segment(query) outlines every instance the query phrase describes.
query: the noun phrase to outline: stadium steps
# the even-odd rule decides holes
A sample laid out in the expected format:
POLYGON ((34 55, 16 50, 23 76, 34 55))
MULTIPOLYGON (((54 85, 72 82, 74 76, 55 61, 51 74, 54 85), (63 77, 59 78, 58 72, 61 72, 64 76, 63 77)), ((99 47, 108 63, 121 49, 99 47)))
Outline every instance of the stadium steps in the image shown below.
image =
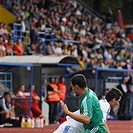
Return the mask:
POLYGON ((78 3, 87 9, 88 13, 94 17, 96 17, 102 20, 103 21, 105 21, 104 17, 99 13, 92 8, 86 3, 82 0, 77 0, 78 3))
POLYGON ((16 17, 10 12, 6 9, 0 5, 0 22, 2 22, 6 24, 7 26, 7 30, 10 31, 11 29, 11 27, 7 24, 11 23, 14 23, 16 21, 16 17))

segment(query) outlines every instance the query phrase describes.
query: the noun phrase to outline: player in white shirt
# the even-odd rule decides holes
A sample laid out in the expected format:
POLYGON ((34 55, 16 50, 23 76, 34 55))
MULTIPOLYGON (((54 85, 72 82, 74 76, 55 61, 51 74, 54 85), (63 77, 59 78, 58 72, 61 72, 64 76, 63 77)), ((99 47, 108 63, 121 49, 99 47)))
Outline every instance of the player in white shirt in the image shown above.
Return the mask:
MULTIPOLYGON (((109 89, 106 94, 105 99, 103 99, 99 100, 100 106, 103 113, 103 120, 105 127, 107 131, 107 133, 110 133, 109 129, 106 123, 107 115, 109 114, 111 107, 112 109, 116 107, 116 105, 118 105, 120 101, 122 96, 122 92, 119 89, 115 88, 111 88, 113 89, 109 89)), ((75 120, 68 116, 66 116, 66 121, 59 126, 57 130, 52 133, 80 133, 84 130, 83 123, 81 123, 75 120)), ((76 112, 73 112, 78 114, 80 113, 78 109, 76 112)))

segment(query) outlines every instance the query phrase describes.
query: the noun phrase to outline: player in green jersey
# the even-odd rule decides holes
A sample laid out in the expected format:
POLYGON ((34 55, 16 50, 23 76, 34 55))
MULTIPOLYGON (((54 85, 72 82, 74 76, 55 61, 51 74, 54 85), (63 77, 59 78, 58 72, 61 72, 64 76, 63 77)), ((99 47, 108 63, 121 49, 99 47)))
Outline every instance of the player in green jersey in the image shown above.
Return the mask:
POLYGON ((103 120, 102 122, 103 115, 102 110, 101 112, 100 105, 98 99, 96 95, 93 91, 88 88, 87 89, 87 85, 86 78, 81 74, 75 74, 71 79, 71 84, 72 88, 75 92, 76 94, 80 96, 80 114, 77 114, 70 111, 69 110, 67 107, 67 105, 62 101, 60 101, 62 107, 65 113, 69 116, 77 121, 82 122, 83 124, 84 129, 86 129, 81 133, 106 133, 106 129, 104 127, 103 120))

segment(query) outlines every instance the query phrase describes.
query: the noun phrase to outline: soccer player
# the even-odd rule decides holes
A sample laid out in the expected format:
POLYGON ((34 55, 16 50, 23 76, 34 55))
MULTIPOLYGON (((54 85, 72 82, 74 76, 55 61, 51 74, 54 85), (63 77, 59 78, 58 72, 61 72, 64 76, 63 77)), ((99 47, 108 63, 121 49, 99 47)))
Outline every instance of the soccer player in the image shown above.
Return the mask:
POLYGON ((106 123, 107 117, 107 116, 110 112, 111 107, 113 110, 119 103, 123 94, 122 93, 119 89, 115 88, 111 88, 113 89, 109 89, 106 94, 105 97, 105 99, 103 99, 99 100, 100 106, 103 113, 103 119, 104 125, 107 131, 107 133, 110 133, 109 129, 106 123))
MULTIPOLYGON (((87 85, 86 78, 81 74, 75 74, 71 79, 71 84, 72 88, 75 92, 76 94, 80 96, 80 114, 74 113, 70 111, 69 110, 66 104, 62 101, 60 101, 62 108, 67 115, 73 119, 79 122, 83 123, 84 131, 83 129, 82 133, 91 133, 93 132, 106 133, 106 129, 104 127, 103 120, 102 122, 103 115, 102 110, 101 112, 100 105, 98 99, 96 95, 93 91, 88 88, 87 89, 87 85)), ((69 126, 68 129, 69 131, 69 126)))
MULTIPOLYGON (((122 96, 122 92, 118 89, 117 88, 113 88, 109 90, 108 90, 106 94, 105 99, 102 99, 99 101, 101 109, 102 109, 103 115, 103 119, 104 125, 107 131, 107 133, 110 133, 109 129, 106 123, 106 119, 108 114, 109 114, 111 107, 112 109, 116 107, 116 105, 118 105, 120 101, 122 96)), ((67 121, 66 121, 60 125, 56 131, 53 133, 79 133, 83 131, 84 130, 83 125, 83 123, 76 121, 75 120, 68 116, 66 118, 67 121)), ((75 112, 73 113, 77 113, 80 114, 79 110, 75 112)))

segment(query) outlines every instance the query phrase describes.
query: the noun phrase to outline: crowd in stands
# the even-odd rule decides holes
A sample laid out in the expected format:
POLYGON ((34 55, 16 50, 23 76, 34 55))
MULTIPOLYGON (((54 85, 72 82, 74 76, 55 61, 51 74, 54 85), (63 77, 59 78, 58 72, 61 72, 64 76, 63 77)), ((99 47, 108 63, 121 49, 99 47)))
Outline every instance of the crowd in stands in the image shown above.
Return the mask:
POLYGON ((80 67, 73 68, 69 71, 72 72, 78 69, 79 70, 90 67, 115 68, 121 69, 126 67, 127 68, 130 69, 132 55, 132 41, 131 32, 128 37, 125 33, 124 29, 122 29, 118 26, 116 22, 112 23, 109 21, 105 22, 98 18, 92 16, 88 13, 86 9, 81 6, 79 6, 77 2, 73 1, 73 2, 68 1, 64 2, 52 0, 53 1, 47 0, 32 0, 28 1, 24 0, 23 1, 19 0, 7 0, 3 2, 3 6, 5 7, 17 17, 17 21, 16 22, 22 25, 23 36, 28 29, 30 31, 30 35, 31 43, 25 47, 23 47, 23 38, 18 38, 16 43, 12 39, 6 40, 5 36, 10 33, 6 29, 5 24, 1 22, 0 25, 0 56, 11 55, 55 55, 62 55, 62 54, 75 56, 80 63, 80 67), (46 45, 43 45, 45 39, 37 40, 37 35, 38 31, 44 31, 46 27, 47 28, 52 28, 52 32, 57 41, 51 40, 46 42, 46 45), (70 40, 72 42, 63 41, 61 40, 70 40), (76 41, 79 43, 73 43, 72 41, 76 41))
MULTIPOLYGON (((75 1, 70 2, 69 0, 35 0, 0 0, 3 6, 16 16, 16 23, 21 24, 22 28, 22 36, 26 36, 26 31, 29 31, 30 43, 25 47, 23 43, 24 37, 19 37, 15 43, 14 39, 9 35, 14 34, 13 29, 10 31, 8 31, 4 22, 0 22, 0 57, 7 56, 35 55, 71 55, 77 58, 81 66, 74 66, 68 69, 69 73, 87 68, 93 68, 100 67, 104 68, 131 69, 132 65, 132 59, 133 31, 127 35, 124 30, 120 28, 116 22, 108 21, 106 22, 96 17, 94 17, 87 12, 87 9, 84 8, 75 1), (50 36, 48 37, 49 41, 44 42, 46 38, 38 40, 37 37, 39 31, 45 31, 45 28, 51 28, 54 39, 50 41, 50 36)), ((61 77, 57 87, 55 82, 55 78, 51 77, 49 81, 47 88, 48 91, 47 96, 47 101, 50 107, 50 111, 49 113, 50 119, 50 123, 56 123, 58 118, 62 111, 59 105, 59 100, 62 96, 58 89, 59 84, 64 84, 61 77), (51 94, 53 97, 55 94, 55 99, 50 99, 51 94), (56 95, 59 93, 61 95, 56 95)), ((38 108, 38 101, 41 100, 37 97, 36 107, 38 108)), ((40 116, 42 112, 39 112, 38 116, 40 116)), ((133 88, 131 82, 131 88, 133 88)), ((129 91, 132 92, 132 89, 129 91)), ((73 93, 70 95, 74 95, 73 93)))

